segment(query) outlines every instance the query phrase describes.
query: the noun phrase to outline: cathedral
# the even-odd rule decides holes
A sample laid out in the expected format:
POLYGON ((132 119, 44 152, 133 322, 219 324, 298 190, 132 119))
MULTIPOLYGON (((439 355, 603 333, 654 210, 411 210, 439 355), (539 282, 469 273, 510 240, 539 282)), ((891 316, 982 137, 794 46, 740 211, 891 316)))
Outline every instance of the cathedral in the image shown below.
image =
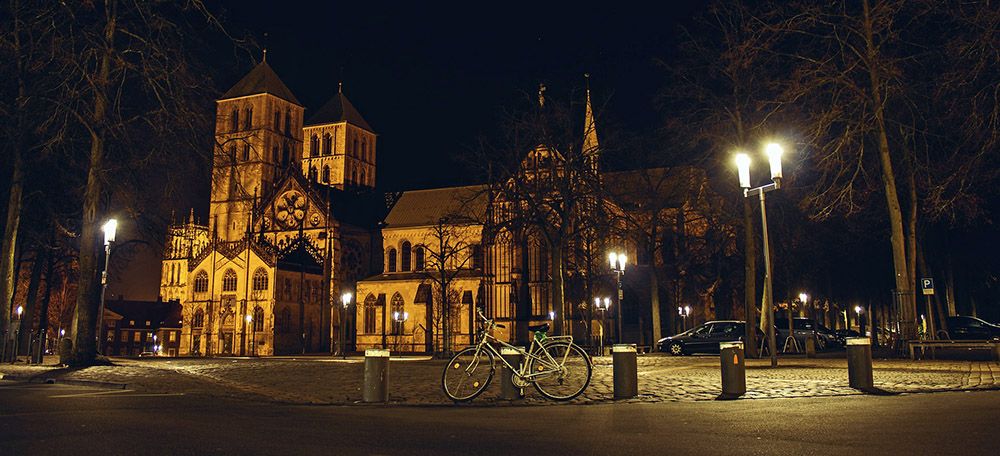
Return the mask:
MULTIPOLYGON (((527 325, 551 321, 557 331, 587 339, 607 332, 590 301, 599 292, 608 293, 608 265, 601 260, 610 246, 621 247, 630 258, 644 259, 642 244, 574 226, 579 232, 555 249, 545 218, 526 228, 512 229, 510 214, 523 208, 522 197, 490 184, 382 194, 376 191, 376 133, 339 88, 332 98, 306 120, 304 107, 264 60, 218 100, 209 220, 197 220, 192 209, 185 221, 169 226, 160 287, 161 299, 181 302, 182 322, 179 356, 261 356, 387 348, 397 352, 431 353, 471 343, 476 335, 476 308, 507 325, 497 336, 510 341, 526 341, 527 325)), ((642 179, 633 172, 601 173, 597 132, 588 89, 579 152, 584 166, 570 172, 561 153, 542 144, 525 153, 516 175, 509 179, 536 183, 580 174, 622 190, 642 179)), ((624 220, 622 207, 642 207, 603 199, 595 195, 581 197, 574 210, 592 218, 602 213, 615 220, 624 220)), ((672 180, 697 187, 705 181, 694 173, 670 171, 672 180)), ((698 202, 683 199, 662 210, 683 213, 698 202)), ((552 224, 567 227, 569 220, 552 224)))

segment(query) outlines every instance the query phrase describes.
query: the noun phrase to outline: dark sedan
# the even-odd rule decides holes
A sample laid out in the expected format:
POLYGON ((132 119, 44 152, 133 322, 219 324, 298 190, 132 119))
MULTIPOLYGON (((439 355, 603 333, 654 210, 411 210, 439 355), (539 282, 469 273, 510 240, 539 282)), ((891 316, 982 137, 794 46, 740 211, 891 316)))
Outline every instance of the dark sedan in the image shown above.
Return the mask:
MULTIPOLYGON (((711 321, 676 335, 660 339, 657 344, 658 350, 669 353, 676 356, 697 353, 719 353, 719 342, 743 341, 745 333, 745 325, 744 321, 726 320, 724 321, 711 321)), ((760 341, 764 336, 763 332, 757 329, 757 337, 760 341)))
POLYGON ((1000 326, 990 323, 978 318, 970 316, 952 316, 947 318, 947 331, 951 339, 956 340, 990 340, 1000 338, 1000 326))

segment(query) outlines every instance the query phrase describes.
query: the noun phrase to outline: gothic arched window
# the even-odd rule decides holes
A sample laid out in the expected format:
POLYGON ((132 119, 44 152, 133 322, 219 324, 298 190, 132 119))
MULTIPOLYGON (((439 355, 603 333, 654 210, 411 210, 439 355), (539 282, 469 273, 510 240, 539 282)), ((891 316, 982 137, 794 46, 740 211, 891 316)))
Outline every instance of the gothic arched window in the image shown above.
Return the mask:
POLYGON ((238 131, 239 121, 239 113, 238 109, 233 108, 231 112, 230 125, 230 132, 234 132, 238 131))
POLYGON ((318 174, 317 170, 315 166, 310 166, 308 174, 308 180, 312 182, 314 182, 317 180, 318 174))
POLYGON ((195 328, 200 328, 204 326, 204 312, 202 309, 198 309, 195 313, 193 320, 192 326, 195 328))
POLYGON ((361 155, 360 155, 362 159, 367 159, 367 145, 365 140, 362 140, 361 145, 361 155))
POLYGON ((409 241, 405 241, 401 244, 400 267, 400 271, 406 272, 411 270, 411 245, 409 241))
POLYGON ((425 267, 425 249, 421 246, 417 246, 414 250, 414 271, 423 271, 425 267))
POLYGON ((251 129, 252 127, 253 108, 252 106, 245 109, 244 125, 244 129, 247 130, 251 129))
POLYGON ((223 277, 223 286, 222 290, 225 292, 235 292, 237 288, 237 276, 234 270, 230 269, 227 269, 223 277))
POLYGON ((250 155, 251 147, 249 143, 245 143, 243 147, 243 151, 242 158, 243 161, 249 161, 250 157, 250 155))
POLYGON ((264 312, 262 308, 258 306, 256 306, 253 312, 253 330, 258 331, 264 331, 264 312))
POLYGON ((397 254, 396 249, 390 248, 387 253, 387 272, 396 272, 396 266, 397 254))
POLYGON ((254 291, 262 291, 268 289, 268 276, 267 271, 263 268, 257 268, 253 275, 253 280, 252 285, 254 291))
POLYGON ((329 183, 330 181, 330 168, 328 165, 324 165, 322 175, 322 179, 324 183, 329 183))
POLYGON ((323 146, 322 155, 330 155, 332 152, 332 138, 330 134, 326 133, 323 138, 323 146))
POLYGON ((396 335, 403 334, 406 315, 405 315, 403 298, 397 291, 392 297, 390 302, 391 306, 391 312, 389 316, 392 319, 391 334, 396 335))
POLYGON ((365 185, 366 185, 365 176, 365 172, 363 169, 361 172, 361 177, 360 184, 365 185))
POLYGON ((310 156, 316 157, 315 156, 320 156, 319 139, 315 134, 311 136, 310 143, 310 156))
POLYGON ((483 264, 484 260, 483 255, 483 250, 481 244, 472 244, 472 256, 471 263, 472 269, 483 269, 483 264))
POLYGON ((358 149, 359 151, 358 143, 358 139, 355 137, 353 141, 353 146, 351 151, 351 155, 356 156, 358 155, 358 149))
POLYGON ((368 294, 364 301, 364 334, 373 334, 376 330, 376 309, 377 301, 374 295, 368 294))
POLYGON ((197 273, 194 282, 194 293, 203 293, 208 291, 208 276, 206 272, 202 270, 197 273))
POLYGON ((357 171, 356 169, 352 169, 351 176, 351 182, 353 183, 357 183, 357 171))
POLYGON ((273 129, 280 133, 280 110, 276 108, 274 112, 274 122, 273 129))
POLYGON ((290 111, 286 109, 285 114, 285 134, 287 135, 291 135, 291 118, 290 111))

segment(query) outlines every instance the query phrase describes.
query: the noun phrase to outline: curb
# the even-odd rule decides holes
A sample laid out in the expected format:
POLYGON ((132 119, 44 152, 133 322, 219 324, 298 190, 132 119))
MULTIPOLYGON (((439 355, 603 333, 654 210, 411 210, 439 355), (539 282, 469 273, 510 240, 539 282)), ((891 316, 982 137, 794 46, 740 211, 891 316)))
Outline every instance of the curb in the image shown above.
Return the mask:
POLYGON ((0 380, 18 381, 27 383, 48 384, 63 384, 79 386, 99 387, 109 389, 126 389, 127 384, 119 383, 86 380, 64 379, 59 379, 50 377, 36 376, 25 376, 5 374, 0 374, 0 380))

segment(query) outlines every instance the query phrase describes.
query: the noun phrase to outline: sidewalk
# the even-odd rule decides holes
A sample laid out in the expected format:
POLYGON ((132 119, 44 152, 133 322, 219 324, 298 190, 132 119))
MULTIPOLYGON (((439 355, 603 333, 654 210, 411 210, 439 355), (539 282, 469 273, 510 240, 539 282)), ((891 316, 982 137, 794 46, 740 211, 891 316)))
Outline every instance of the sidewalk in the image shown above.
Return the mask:
MULTIPOLYGON (((180 392, 191 395, 205 395, 302 404, 354 404, 360 402, 363 365, 361 357, 306 356, 271 358, 173 358, 113 359, 115 365, 73 369, 49 365, 0 365, 0 373, 20 379, 32 377, 38 382, 50 377, 62 380, 124 383, 130 389, 155 393, 180 392)), ((848 387, 846 360, 842 358, 811 359, 801 358, 782 358, 777 369, 770 369, 768 360, 748 360, 746 398, 753 399, 855 395, 861 393, 848 387)), ((1000 389, 1000 364, 989 361, 945 361, 875 360, 874 379, 877 387, 893 392, 908 393, 1000 389)), ((659 355, 647 355, 638 357, 639 397, 626 402, 655 402, 712 400, 721 392, 718 357, 674 357, 659 355)), ((395 404, 452 405, 440 390, 441 373, 446 362, 425 357, 393 357, 390 366, 390 401, 395 404)), ((612 402, 613 378, 611 357, 596 357, 591 386, 572 404, 612 402)), ((488 390, 472 403, 504 405, 510 402, 499 399, 499 370, 488 390)), ((516 404, 552 404, 529 387, 525 399, 516 404)))

